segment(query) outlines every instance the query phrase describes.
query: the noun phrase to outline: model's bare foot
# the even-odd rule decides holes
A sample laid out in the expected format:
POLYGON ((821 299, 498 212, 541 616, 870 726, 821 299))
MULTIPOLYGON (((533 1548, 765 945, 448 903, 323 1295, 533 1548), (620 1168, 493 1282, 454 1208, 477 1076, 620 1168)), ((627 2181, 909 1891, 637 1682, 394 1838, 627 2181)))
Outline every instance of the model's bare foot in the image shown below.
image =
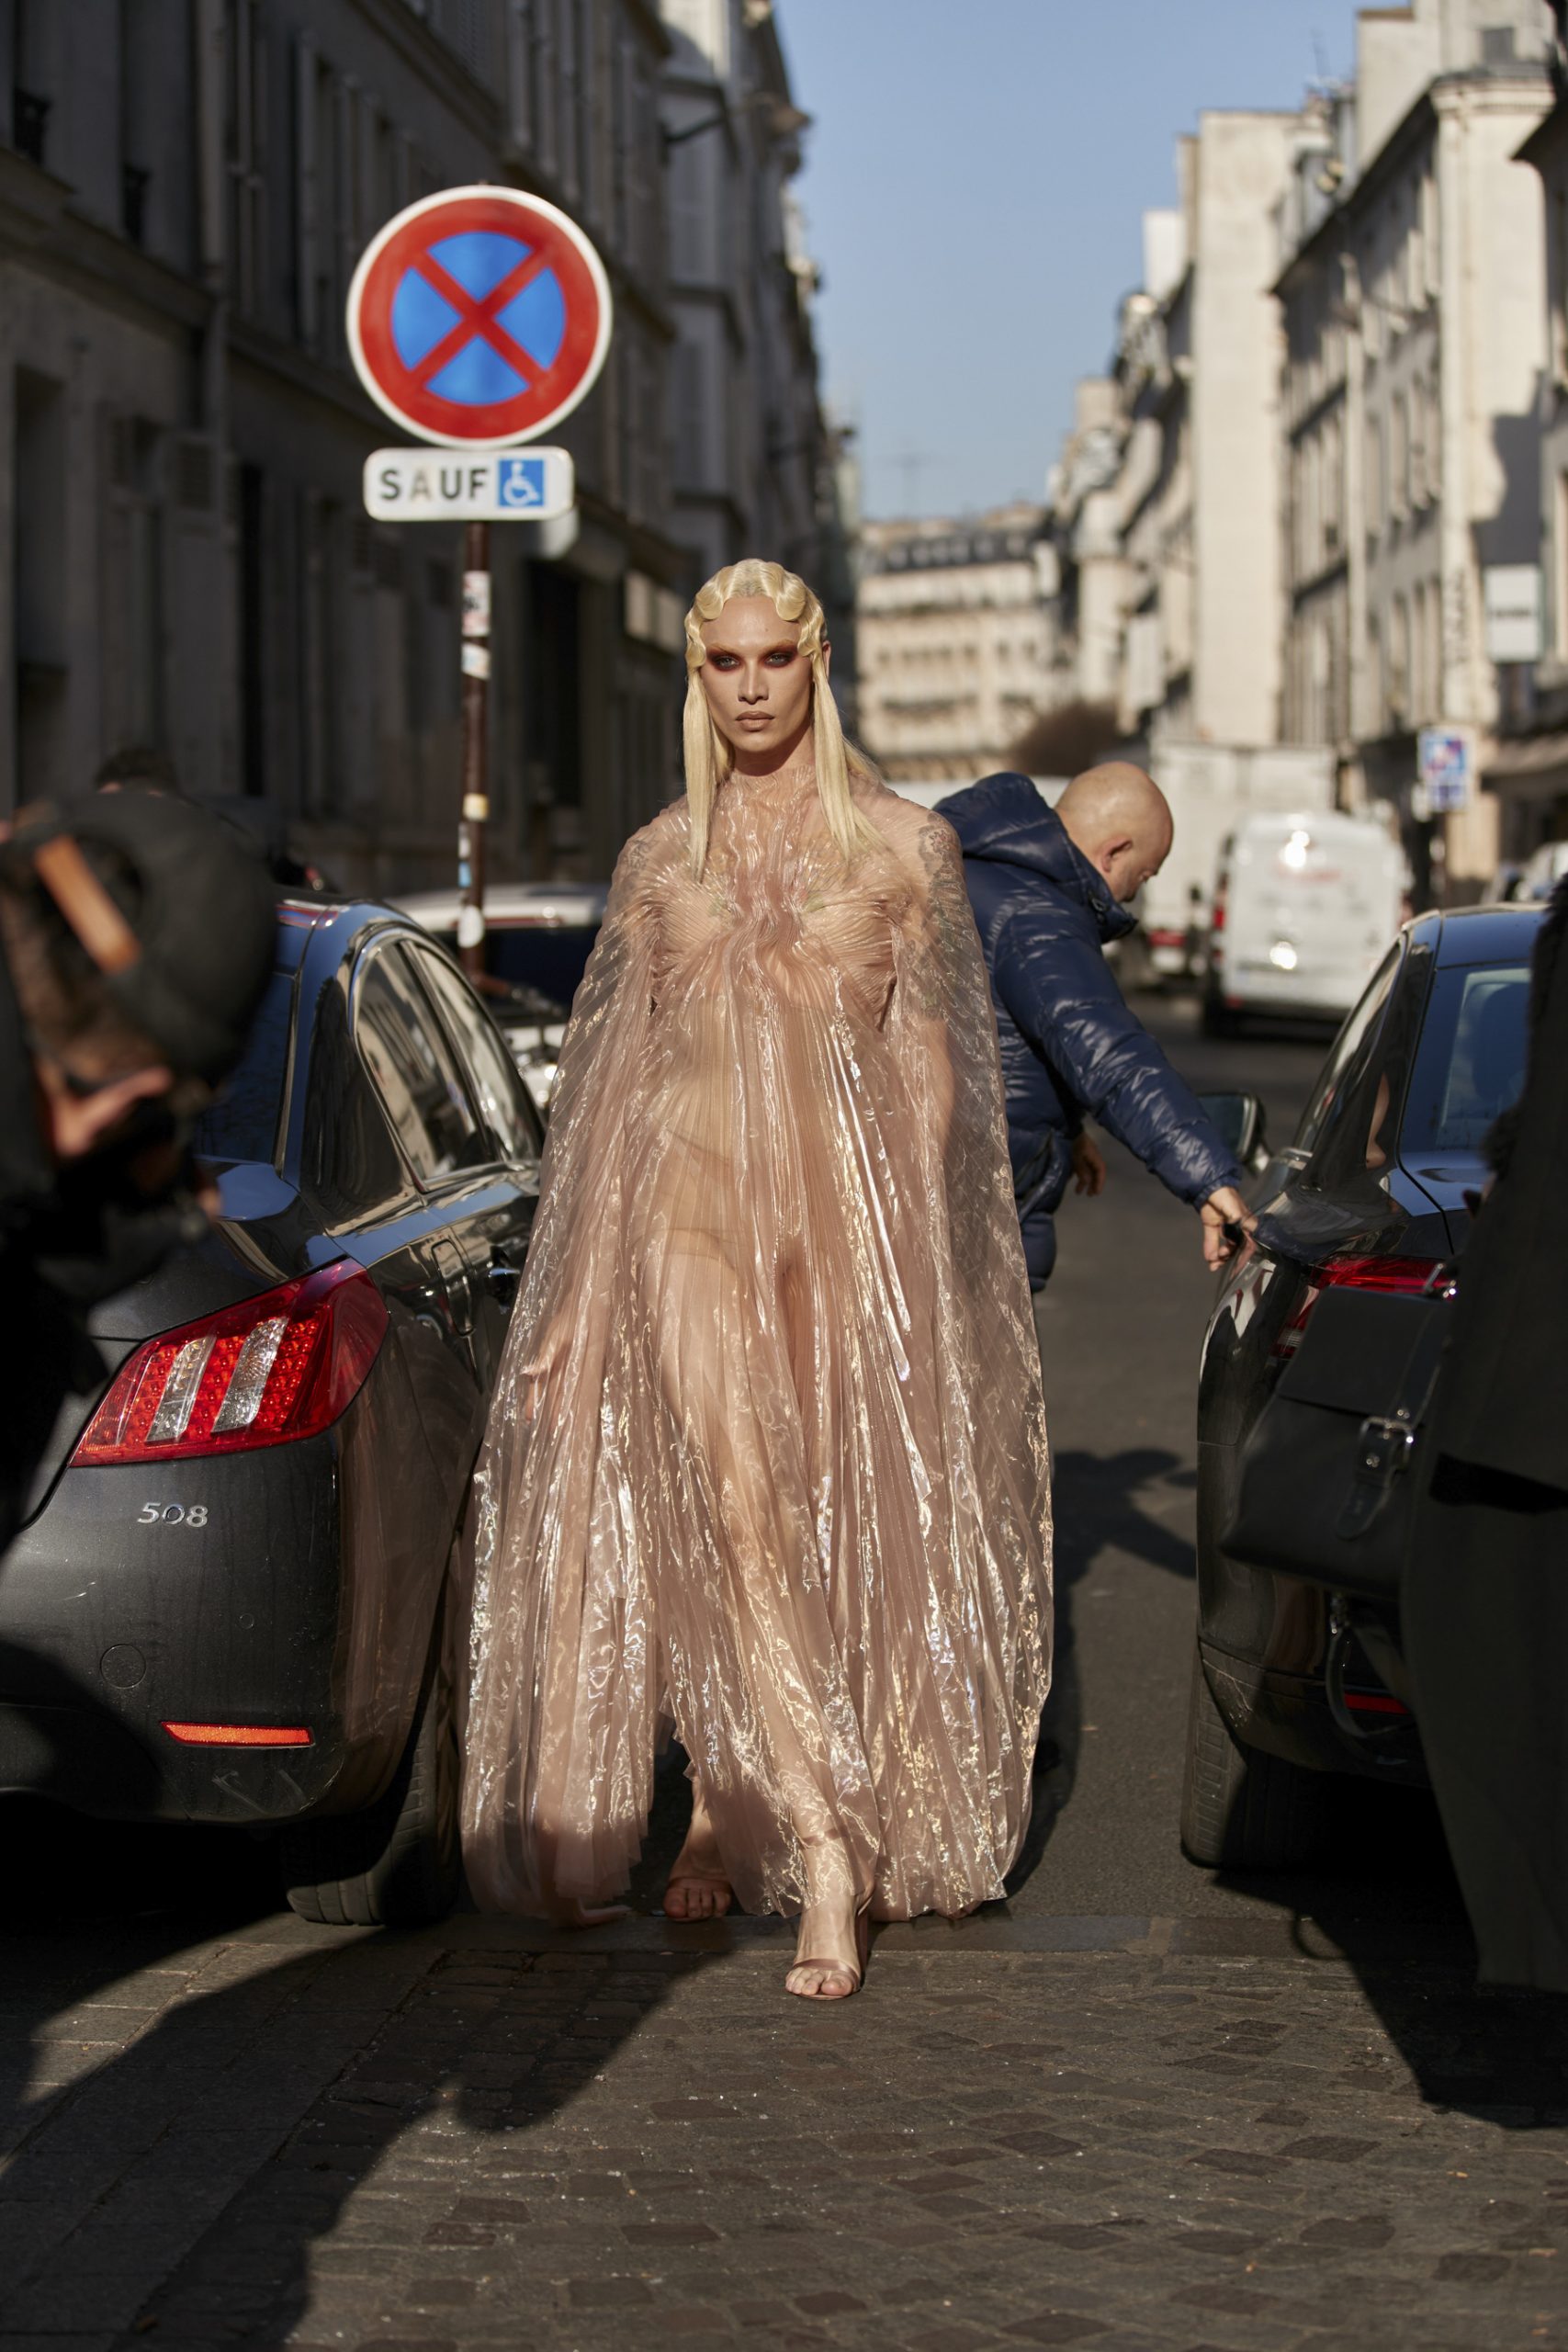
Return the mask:
POLYGON ((863 1975, 869 1946, 868 1926, 863 1917, 857 1917, 847 1900, 807 1905, 802 1911, 795 1962, 786 1975, 785 1991, 804 1998, 835 2000, 849 1997, 859 1990, 863 1975))
POLYGON ((730 1907, 734 1894, 720 1856, 716 1840, 700 1790, 695 1788, 689 1832, 671 1871, 662 1900, 665 1917, 683 1922, 722 1917, 730 1907))
POLYGON ((630 1917, 628 1905, 585 1905, 579 1898, 558 1899, 551 1907, 552 1923, 559 1927, 576 1929, 593 1928, 630 1917))

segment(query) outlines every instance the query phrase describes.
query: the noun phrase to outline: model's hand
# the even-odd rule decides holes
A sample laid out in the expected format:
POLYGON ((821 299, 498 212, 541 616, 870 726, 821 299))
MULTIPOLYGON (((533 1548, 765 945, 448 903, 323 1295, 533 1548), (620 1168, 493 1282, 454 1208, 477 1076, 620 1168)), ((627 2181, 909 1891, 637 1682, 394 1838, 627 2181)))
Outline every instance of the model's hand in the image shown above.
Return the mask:
POLYGON ((1220 1269, 1229 1261, 1238 1245, 1225 1231, 1227 1225, 1251 1231, 1257 1223, 1235 1187, 1219 1187, 1200 1207, 1205 1261, 1212 1271, 1220 1269))
POLYGON ((1076 1193, 1097 1196, 1104 1188, 1107 1178, 1107 1165, 1097 1146, 1086 1131, 1080 1131, 1072 1142, 1071 1161, 1076 1193))

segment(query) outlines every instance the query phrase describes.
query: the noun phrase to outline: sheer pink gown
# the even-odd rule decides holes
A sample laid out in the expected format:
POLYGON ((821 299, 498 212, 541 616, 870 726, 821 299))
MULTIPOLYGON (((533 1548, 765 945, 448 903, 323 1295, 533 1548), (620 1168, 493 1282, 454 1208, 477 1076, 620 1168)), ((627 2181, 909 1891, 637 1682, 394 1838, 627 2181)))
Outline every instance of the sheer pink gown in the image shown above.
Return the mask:
POLYGON ((693 879, 683 801, 627 843, 563 1050, 535 1237, 477 1483, 462 1825, 469 1880, 486 1909, 530 1912, 549 1896, 601 1901, 624 1888, 646 1826, 660 1733, 671 1719, 701 1780, 727 1870, 746 1909, 792 1910, 847 1891, 878 1917, 961 1912, 998 1893, 1027 1822, 1032 1757, 1050 1661, 1050 1488, 1039 1365, 1009 1170, 995 1024, 955 839, 946 823, 870 785, 855 790, 878 839, 847 867, 826 833, 813 782, 720 786, 705 876, 693 879), (547 1356, 554 1366, 531 1423, 523 1370, 547 1356))

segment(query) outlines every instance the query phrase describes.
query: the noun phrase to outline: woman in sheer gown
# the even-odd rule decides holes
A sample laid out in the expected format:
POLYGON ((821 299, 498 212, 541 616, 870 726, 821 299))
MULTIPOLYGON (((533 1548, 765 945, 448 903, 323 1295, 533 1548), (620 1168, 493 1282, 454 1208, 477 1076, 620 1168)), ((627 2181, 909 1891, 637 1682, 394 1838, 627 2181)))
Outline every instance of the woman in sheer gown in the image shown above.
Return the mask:
POLYGON ((994 1021, 955 839, 943 820, 892 796, 843 739, 829 688, 821 606, 801 582, 773 564, 744 562, 706 584, 687 618, 686 795, 627 842, 562 1051, 534 1239, 478 1476, 462 1824, 468 1876, 482 1907, 592 1919, 626 1882, 645 1829, 660 1733, 671 1722, 692 1761, 694 1826, 665 1901, 675 1917, 744 1906, 801 1915, 792 1992, 839 1998, 859 1987, 868 1918, 963 1913, 999 1893, 1026 1826, 1032 1753, 1050 1657, 1048 1465, 1039 1364, 1008 1163, 994 1021))

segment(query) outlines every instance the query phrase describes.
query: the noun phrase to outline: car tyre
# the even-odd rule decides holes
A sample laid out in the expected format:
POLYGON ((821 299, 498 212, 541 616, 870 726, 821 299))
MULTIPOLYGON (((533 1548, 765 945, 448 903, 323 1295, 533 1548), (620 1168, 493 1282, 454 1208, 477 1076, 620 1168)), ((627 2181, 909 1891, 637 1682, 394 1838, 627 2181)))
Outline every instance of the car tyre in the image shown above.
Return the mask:
POLYGON ((1326 1776, 1265 1751, 1245 1747, 1235 1738, 1213 1697, 1195 1644, 1190 1696, 1186 1763, 1180 1816, 1180 1843, 1189 1860, 1208 1869, 1247 1871, 1286 1870, 1308 1862, 1319 1849, 1325 1830, 1326 1776))
POLYGON ((1205 993, 1201 1005, 1200 1024, 1203 1036, 1213 1039, 1234 1039, 1239 1035, 1241 1025, 1239 1016, 1224 1003, 1216 994, 1205 993))
POLYGON ((321 1925, 414 1927, 440 1920, 453 1908, 462 1881, 457 1816, 458 1750, 452 1680, 443 1665, 438 1636, 416 1717, 391 1783, 376 1804, 357 1813, 310 1819, 289 1825, 281 1835, 281 1858, 288 1901, 298 1916, 321 1925))

